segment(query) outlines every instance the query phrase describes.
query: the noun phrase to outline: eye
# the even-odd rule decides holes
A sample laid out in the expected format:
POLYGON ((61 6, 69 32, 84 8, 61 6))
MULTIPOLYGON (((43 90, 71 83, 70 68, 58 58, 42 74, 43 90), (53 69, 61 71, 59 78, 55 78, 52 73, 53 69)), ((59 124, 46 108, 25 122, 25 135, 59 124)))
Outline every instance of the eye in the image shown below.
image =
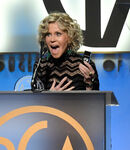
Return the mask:
POLYGON ((57 37, 58 36, 61 36, 63 34, 59 32, 56 32, 57 37))
POLYGON ((46 36, 49 37, 52 35, 50 33, 46 33, 46 36))

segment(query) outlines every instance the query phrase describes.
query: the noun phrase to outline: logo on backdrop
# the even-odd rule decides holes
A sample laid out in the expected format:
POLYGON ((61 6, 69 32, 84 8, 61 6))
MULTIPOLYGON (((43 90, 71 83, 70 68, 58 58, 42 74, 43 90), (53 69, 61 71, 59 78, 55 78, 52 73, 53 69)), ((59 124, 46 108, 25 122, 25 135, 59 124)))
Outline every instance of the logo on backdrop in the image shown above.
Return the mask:
MULTIPOLYGON (((101 38, 101 11, 100 6, 101 0, 91 1, 93 0, 85 0, 85 10, 86 14, 85 15, 86 29, 87 30, 83 31, 84 37, 84 45, 90 47, 116 47, 117 44, 121 33, 130 7, 128 0, 116 0, 116 1, 107 25, 103 38, 101 38), (127 2, 128 4, 126 7, 127 2)), ((48 0, 43 0, 45 6, 48 13, 55 11, 65 12, 65 10, 60 0, 54 0, 56 1, 48 0)))
MULTIPOLYGON (((12 111, 6 114, 0 118, 0 127, 2 126, 10 120, 21 115, 29 113, 41 113, 48 114, 52 116, 57 117, 61 119, 71 126, 72 126, 75 131, 76 129, 76 131, 83 141, 84 144, 87 150, 94 150, 94 148, 91 140, 87 133, 84 129, 76 120, 66 113, 57 109, 51 107, 43 106, 27 106, 25 107, 19 108, 12 111)), ((43 120, 45 121, 40 121, 35 123, 30 127, 26 130, 21 139, 18 146, 18 150, 24 150, 27 148, 27 144, 28 144, 31 138, 34 134, 40 130, 45 130, 48 128, 49 130, 49 125, 48 120, 43 120)), ((5 138, 6 134, 4 137, 0 137, 0 144, 1 144, 7 148, 9 150, 15 150, 15 147, 13 143, 7 138, 5 138)), ((65 140, 64 144, 62 144, 62 150, 74 150, 72 145, 74 144, 72 143, 71 142, 71 138, 70 140, 69 135, 67 135, 65 140)), ((61 144, 62 143, 59 143, 57 144, 61 144)), ((8 128, 9 130, 9 127, 8 128)), ((56 136, 55 137, 56 139, 56 136)))

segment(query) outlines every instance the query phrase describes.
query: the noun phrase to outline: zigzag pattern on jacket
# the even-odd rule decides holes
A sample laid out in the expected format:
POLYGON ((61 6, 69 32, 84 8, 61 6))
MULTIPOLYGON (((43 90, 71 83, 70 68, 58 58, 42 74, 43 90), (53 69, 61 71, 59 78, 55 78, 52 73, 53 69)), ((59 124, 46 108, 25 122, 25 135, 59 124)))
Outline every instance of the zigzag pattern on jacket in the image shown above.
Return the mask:
POLYGON ((54 78, 55 78, 58 83, 66 76, 69 78, 67 79, 73 80, 71 79, 79 78, 79 76, 80 76, 84 77, 83 76, 80 71, 79 69, 79 65, 82 61, 82 59, 78 57, 74 57, 70 56, 72 57, 68 57, 68 59, 62 62, 62 61, 57 62, 59 61, 54 62, 56 61, 53 62, 53 63, 49 61, 49 62, 44 59, 45 60, 41 60, 39 71, 41 72, 42 76, 46 75, 46 69, 50 70, 49 71, 49 82, 52 82, 54 78))
MULTIPOLYGON (((63 84, 65 84, 70 80, 72 80, 72 82, 70 85, 70 87, 73 86, 75 87, 74 90, 86 90, 87 82, 89 81, 85 81, 83 76, 79 69, 79 64, 82 63, 83 63, 82 57, 80 54, 73 52, 71 54, 66 52, 60 58, 56 59, 51 56, 42 58, 40 61, 40 63, 37 70, 37 74, 36 78, 40 79, 43 84, 44 84, 45 90, 49 90, 51 87, 54 80, 55 78, 57 86, 59 82, 65 77, 67 77, 68 80, 63 84)), ((99 83, 97 71, 95 65, 91 60, 90 63, 91 65, 95 71, 96 77, 94 82, 93 89, 99 89, 99 83)), ((34 67, 34 71, 37 66, 37 63, 35 63, 34 67)))

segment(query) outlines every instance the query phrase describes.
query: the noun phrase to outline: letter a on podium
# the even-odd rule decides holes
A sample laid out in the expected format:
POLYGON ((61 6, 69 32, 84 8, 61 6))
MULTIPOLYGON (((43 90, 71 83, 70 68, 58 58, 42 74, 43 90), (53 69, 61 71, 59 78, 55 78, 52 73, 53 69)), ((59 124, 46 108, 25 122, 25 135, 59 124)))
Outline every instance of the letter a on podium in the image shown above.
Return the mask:
POLYGON ((63 147, 62 150, 73 150, 69 137, 67 136, 63 147))

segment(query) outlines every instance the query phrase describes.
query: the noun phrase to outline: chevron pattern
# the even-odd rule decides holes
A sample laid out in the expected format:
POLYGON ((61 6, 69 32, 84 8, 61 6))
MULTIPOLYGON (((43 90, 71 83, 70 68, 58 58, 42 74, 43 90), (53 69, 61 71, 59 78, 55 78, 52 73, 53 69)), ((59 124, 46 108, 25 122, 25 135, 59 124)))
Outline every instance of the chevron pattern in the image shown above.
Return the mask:
MULTIPOLYGON (((59 59, 56 59, 51 56, 49 58, 45 57, 42 60, 41 58, 40 64, 37 71, 37 75, 40 80, 44 83, 46 90, 48 90, 50 89, 52 84, 55 78, 57 84, 65 77, 67 77, 68 80, 63 84, 65 84, 70 80, 72 80, 72 82, 70 86, 75 86, 75 89, 73 90, 85 90, 86 88, 86 84, 88 84, 84 82, 84 77, 80 71, 79 68, 79 64, 82 63, 83 63, 81 55, 74 52, 73 52, 70 54, 69 55, 66 51, 59 59)), ((33 65, 36 66, 36 65, 37 64, 33 65)))

